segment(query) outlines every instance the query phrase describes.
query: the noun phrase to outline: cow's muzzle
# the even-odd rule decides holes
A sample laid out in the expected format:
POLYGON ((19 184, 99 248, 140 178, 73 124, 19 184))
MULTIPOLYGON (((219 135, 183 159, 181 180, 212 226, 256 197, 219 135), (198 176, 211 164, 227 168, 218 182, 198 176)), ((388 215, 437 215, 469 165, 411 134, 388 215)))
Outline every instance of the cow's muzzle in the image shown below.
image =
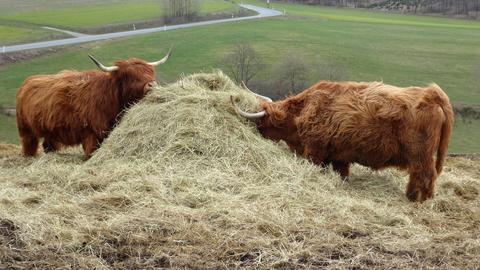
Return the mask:
POLYGON ((156 88, 158 88, 159 85, 158 85, 157 81, 150 81, 152 82, 148 82, 144 87, 144 92, 147 93, 156 88))

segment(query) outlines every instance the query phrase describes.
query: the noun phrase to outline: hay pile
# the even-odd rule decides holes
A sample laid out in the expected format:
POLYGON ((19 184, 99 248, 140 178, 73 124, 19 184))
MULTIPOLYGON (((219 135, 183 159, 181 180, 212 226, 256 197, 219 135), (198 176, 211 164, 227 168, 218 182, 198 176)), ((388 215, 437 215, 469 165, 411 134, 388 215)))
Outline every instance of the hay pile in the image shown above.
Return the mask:
POLYGON ((174 84, 157 89, 141 102, 130 109, 93 158, 84 163, 79 148, 26 160, 20 156, 17 148, 14 155, 11 148, 0 152, 0 267, 50 269, 56 268, 107 269, 152 269, 160 267, 208 269, 245 267, 290 269, 305 268, 364 269, 453 267, 471 269, 480 266, 480 188, 478 162, 462 159, 450 160, 439 182, 436 198, 422 204, 409 203, 404 197, 407 174, 394 170, 376 172, 354 165, 350 182, 344 183, 330 170, 324 170, 293 154, 282 144, 277 144, 262 138, 251 123, 237 116, 229 102, 229 95, 235 95, 245 109, 257 110, 258 100, 236 87, 222 72, 211 74, 199 74, 186 77, 174 84))

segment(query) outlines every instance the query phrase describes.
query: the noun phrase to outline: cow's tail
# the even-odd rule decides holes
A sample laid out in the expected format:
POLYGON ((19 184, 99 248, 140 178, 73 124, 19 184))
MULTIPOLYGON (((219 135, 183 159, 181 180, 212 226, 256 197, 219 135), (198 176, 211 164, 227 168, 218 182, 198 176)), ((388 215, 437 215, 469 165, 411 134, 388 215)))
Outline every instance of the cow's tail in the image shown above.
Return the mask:
POLYGON ((440 138, 439 145, 437 150, 436 167, 437 174, 440 174, 442 170, 444 162, 446 158, 449 143, 453 127, 454 117, 454 112, 448 97, 442 89, 438 85, 434 84, 430 87, 439 95, 437 100, 438 104, 442 110, 445 117, 444 121, 442 125, 440 138))

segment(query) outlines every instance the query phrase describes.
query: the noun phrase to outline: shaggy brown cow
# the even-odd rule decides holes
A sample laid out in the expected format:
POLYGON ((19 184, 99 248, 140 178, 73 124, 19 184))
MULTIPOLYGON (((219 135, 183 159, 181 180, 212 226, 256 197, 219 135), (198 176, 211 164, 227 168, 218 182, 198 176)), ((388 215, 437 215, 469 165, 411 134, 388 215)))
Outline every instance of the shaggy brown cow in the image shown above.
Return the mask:
POLYGON ((269 99, 261 103, 263 111, 256 113, 245 113, 236 106, 232 96, 231 100, 239 114, 250 119, 256 119, 258 129, 263 136, 274 141, 284 140, 292 150, 308 158, 317 165, 332 164, 333 168, 344 178, 349 177, 349 167, 351 163, 358 163, 376 170, 391 166, 408 170, 410 178, 406 191, 407 198, 413 201, 423 201, 434 196, 435 180, 442 170, 452 129, 453 121, 452 107, 447 96, 440 87, 434 84, 426 88, 415 87, 401 88, 377 82, 369 83, 321 81, 297 95, 289 97, 284 100, 273 102, 269 99), (437 155, 434 163, 433 154, 437 155))
POLYGON ((82 144, 85 155, 88 159, 102 142, 120 117, 125 108, 143 98, 149 90, 157 85, 154 67, 165 63, 170 55, 170 51, 164 58, 156 62, 148 63, 139 59, 132 59, 115 62, 114 66, 106 67, 89 54, 89 56, 102 71, 93 70, 84 72, 74 71, 64 71, 54 75, 40 75, 27 78, 17 93, 16 104, 17 125, 22 145, 22 151, 25 156, 34 156, 37 152, 39 138, 44 138, 43 145, 45 152, 57 151, 60 147, 82 144))

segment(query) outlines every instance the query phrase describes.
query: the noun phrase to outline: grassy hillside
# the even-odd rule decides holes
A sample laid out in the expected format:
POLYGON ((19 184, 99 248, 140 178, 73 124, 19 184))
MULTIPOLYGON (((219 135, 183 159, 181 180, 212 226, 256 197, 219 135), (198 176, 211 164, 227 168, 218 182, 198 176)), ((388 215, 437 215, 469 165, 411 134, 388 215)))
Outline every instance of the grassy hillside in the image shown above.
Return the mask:
MULTIPOLYGON (((480 104, 480 84, 474 70, 478 69, 480 57, 480 32, 476 29, 480 23, 458 20, 395 15, 388 21, 390 15, 380 13, 354 10, 311 7, 292 5, 274 5, 280 9, 286 9, 289 16, 278 18, 172 31, 157 34, 84 45, 66 49, 61 53, 48 55, 32 60, 6 66, 0 68, 0 105, 14 106, 16 91, 24 79, 33 74, 55 73, 63 69, 91 69, 95 67, 87 57, 90 52, 108 65, 117 59, 136 57, 152 60, 162 56, 171 44, 175 44, 174 54, 167 64, 158 68, 158 76, 161 81, 173 81, 180 75, 221 67, 220 60, 238 42, 250 42, 267 65, 256 79, 261 80, 270 80, 273 66, 289 54, 295 54, 309 64, 310 84, 324 78, 318 74, 318 65, 324 61, 332 62, 345 69, 346 79, 360 81, 382 80, 386 83, 402 86, 418 85, 423 86, 436 82, 447 92, 453 103, 480 104)), ((455 132, 451 150, 457 152, 480 152, 477 136, 480 126, 476 120, 470 124, 461 122, 455 132)), ((15 141, 15 137, 8 140, 15 141)))
POLYGON ((130 110, 93 158, 85 163, 79 149, 27 159, 20 157, 16 146, 0 145, 0 183, 2 187, 0 205, 0 260, 6 268, 23 267, 41 269, 69 268, 80 269, 153 269, 164 267, 179 269, 191 268, 300 269, 304 268, 359 269, 378 269, 475 268, 480 264, 478 239, 480 211, 478 162, 464 159, 450 159, 438 183, 436 197, 422 204, 409 203, 404 197, 407 174, 394 170, 375 172, 356 165, 348 182, 343 182, 329 169, 323 169, 291 153, 283 144, 276 144, 261 137, 252 123, 236 115, 229 101, 230 94, 236 96, 244 107, 252 109, 258 106, 258 100, 238 88, 223 74, 205 74, 187 77, 175 84, 155 90, 145 99, 130 110))
MULTIPOLYGON (((401 14, 389 13, 378 11, 360 9, 340 8, 293 4, 277 3, 273 3, 271 7, 280 10, 285 10, 288 14, 296 16, 304 16, 322 18, 332 20, 346 21, 362 23, 384 24, 433 27, 461 28, 480 29, 480 23, 476 21, 459 19, 454 19, 438 17, 401 14)), ((248 0, 244 2, 260 5, 264 5, 265 1, 252 0, 248 0)))
POLYGON ((42 35, 38 32, 42 32, 41 30, 35 31, 37 30, 17 27, 8 26, 0 25, 0 29, 1 45, 6 45, 6 44, 24 40, 25 36, 36 35, 42 35))
POLYGON ((480 120, 464 119, 457 117, 454 127, 452 138, 449 147, 449 153, 480 153, 480 120))
MULTIPOLYGON (((295 53, 301 58, 317 60, 331 60, 346 68, 348 79, 363 81, 383 80, 387 83, 403 86, 412 85, 424 85, 435 82, 444 88, 454 102, 471 103, 480 103, 480 94, 474 73, 480 54, 477 44, 480 40, 480 31, 473 31, 468 29, 432 28, 375 24, 361 24, 342 21, 325 21, 313 18, 279 18, 269 20, 246 22, 179 30, 79 47, 61 54, 53 55, 0 68, 0 91, 5 94, 0 99, 0 104, 13 104, 12 98, 17 88, 26 77, 33 74, 58 72, 63 69, 85 69, 94 67, 86 57, 87 53, 93 53, 108 63, 120 58, 139 57, 149 59, 158 57, 169 44, 175 43, 175 56, 162 70, 172 80, 180 74, 217 67, 222 56, 238 42, 248 41, 259 51, 261 56, 268 64, 262 75, 266 79, 273 64, 281 60, 286 54, 295 53)), ((311 82, 322 79, 312 73, 311 82)), ((313 73, 315 68, 312 63, 313 73)))
POLYGON ((47 10, 24 12, 8 15, 0 17, 6 20, 25 22, 43 26, 52 26, 74 28, 85 28, 102 25, 129 21, 142 20, 161 17, 161 4, 157 1, 143 1, 139 3, 132 2, 128 3, 116 4, 111 3, 91 5, 72 8, 47 10))
POLYGON ((15 144, 19 143, 19 139, 17 130, 15 117, 6 116, 2 114, 0 114, 0 143, 4 142, 15 143, 15 144))
POLYGON ((34 27, 28 24, 22 23, 16 23, 8 21, 5 21, 0 18, 0 53, 2 47, 8 45, 22 43, 63 38, 70 37, 69 35, 56 31, 52 31, 35 26, 34 27))
MULTIPOLYGON (((13 1, 7 1, 0 3, 0 21, 0 45, 10 44, 17 42, 24 42, 31 40, 29 36, 32 34, 40 35, 42 31, 38 28, 42 26, 50 26, 80 31, 91 28, 115 24, 144 21, 161 18, 163 13, 161 1, 154 0, 128 1, 112 1, 114 0, 91 2, 93 1, 86 1, 70 2, 72 1, 59 2, 54 0, 43 4, 37 3, 13 3, 9 3, 13 1), (8 29, 9 34, 2 35, 2 27, 7 27, 12 25, 21 25, 20 29, 8 29), (11 12, 5 12, 8 8, 11 12)), ((204 0, 200 11, 202 15, 222 12, 239 10, 238 6, 234 5, 233 3, 221 0, 204 0)))

